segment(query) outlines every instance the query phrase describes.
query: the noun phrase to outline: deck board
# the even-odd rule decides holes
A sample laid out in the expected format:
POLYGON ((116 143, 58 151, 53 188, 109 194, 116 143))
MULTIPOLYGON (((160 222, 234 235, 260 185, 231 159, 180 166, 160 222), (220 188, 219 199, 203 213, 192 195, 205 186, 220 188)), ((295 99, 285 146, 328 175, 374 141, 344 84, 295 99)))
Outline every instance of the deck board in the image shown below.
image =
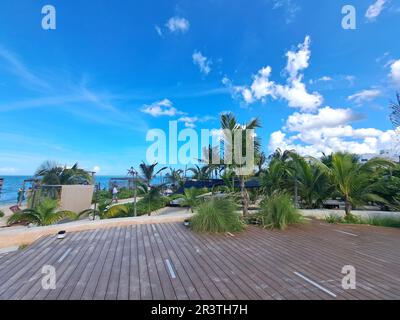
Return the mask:
POLYGON ((57 240, 55 236, 42 237, 29 247, 0 257, 0 299, 78 299, 113 300, 164 299, 168 300, 251 299, 345 300, 350 299, 400 299, 400 233, 397 229, 349 225, 331 225, 315 220, 307 223, 291 227, 284 231, 273 231, 250 226, 244 232, 233 235, 196 234, 179 223, 149 224, 104 229, 85 232, 68 233, 64 240, 57 240), (342 269, 346 264, 356 267, 357 289, 347 291, 341 287, 342 269), (55 290, 44 290, 41 285, 43 275, 41 271, 44 264, 56 267, 57 285, 55 290))

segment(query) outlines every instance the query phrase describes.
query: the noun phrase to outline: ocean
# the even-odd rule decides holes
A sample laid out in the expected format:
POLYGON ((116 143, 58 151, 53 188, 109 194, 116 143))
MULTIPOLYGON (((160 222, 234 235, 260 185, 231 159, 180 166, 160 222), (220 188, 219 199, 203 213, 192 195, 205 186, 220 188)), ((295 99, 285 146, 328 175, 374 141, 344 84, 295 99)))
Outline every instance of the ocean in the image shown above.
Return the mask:
MULTIPOLYGON (((2 189, 0 191, 0 206, 16 204, 17 200, 17 194, 20 187, 21 189, 24 180, 33 178, 30 176, 0 176, 0 178, 3 178, 4 180, 2 189)), ((96 184, 100 183, 100 189, 108 188, 110 178, 116 178, 119 176, 96 176, 95 179, 96 184)), ((27 184, 25 188, 29 188, 31 184, 27 184)), ((126 178, 126 176, 120 176, 120 178, 126 178)), ((160 179, 155 179, 158 180, 160 179)))

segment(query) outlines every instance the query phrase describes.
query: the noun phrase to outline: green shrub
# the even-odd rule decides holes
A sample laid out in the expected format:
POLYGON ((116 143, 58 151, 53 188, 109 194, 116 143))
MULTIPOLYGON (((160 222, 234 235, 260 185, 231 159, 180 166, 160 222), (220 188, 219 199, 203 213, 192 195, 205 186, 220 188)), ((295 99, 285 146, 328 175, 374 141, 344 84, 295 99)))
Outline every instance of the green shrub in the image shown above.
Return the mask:
POLYGON ((373 216, 375 217, 370 217, 364 221, 369 225, 386 227, 400 228, 400 217, 390 216, 381 216, 383 217, 373 216))
POLYGON ((3 211, 0 210, 0 218, 4 217, 4 215, 5 215, 3 211))
POLYGON ((347 214, 343 219, 343 223, 352 224, 365 224, 365 219, 364 221, 361 217, 351 214, 347 214))
POLYGON ((328 214, 330 215, 325 218, 325 221, 330 224, 336 224, 343 223, 343 218, 338 215, 334 214, 328 214))
POLYGON ((303 218, 296 208, 295 208, 291 199, 287 194, 281 194, 277 193, 263 200, 259 213, 260 217, 261 224, 266 228, 276 228, 282 230, 284 230, 288 225, 297 223, 302 222, 303 218))
POLYGON ((214 198, 209 201, 201 203, 196 209, 196 213, 191 220, 191 227, 193 231, 200 232, 218 233, 227 232, 238 232, 243 230, 244 226, 240 219, 239 215, 236 211, 236 204, 230 199, 220 199, 214 198))

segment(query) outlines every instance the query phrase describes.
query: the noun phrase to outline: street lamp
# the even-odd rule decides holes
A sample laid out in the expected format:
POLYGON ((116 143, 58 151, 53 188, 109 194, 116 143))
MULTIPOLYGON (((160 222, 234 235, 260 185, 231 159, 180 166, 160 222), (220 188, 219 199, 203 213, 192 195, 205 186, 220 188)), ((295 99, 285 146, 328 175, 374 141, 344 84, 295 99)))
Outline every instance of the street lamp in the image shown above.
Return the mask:
POLYGON ((132 167, 128 170, 128 174, 132 176, 134 180, 134 215, 136 218, 137 214, 137 180, 138 172, 132 167))

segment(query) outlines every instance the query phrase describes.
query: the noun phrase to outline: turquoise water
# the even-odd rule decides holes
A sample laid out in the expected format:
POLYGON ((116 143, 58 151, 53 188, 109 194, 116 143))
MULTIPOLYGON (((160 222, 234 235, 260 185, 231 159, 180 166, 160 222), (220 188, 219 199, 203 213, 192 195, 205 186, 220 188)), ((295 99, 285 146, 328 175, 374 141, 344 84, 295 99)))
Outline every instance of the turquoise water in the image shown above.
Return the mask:
MULTIPOLYGON (((32 178, 31 176, 0 176, 0 178, 4 179, 3 187, 0 192, 0 205, 7 205, 16 204, 17 200, 17 193, 19 188, 21 188, 24 180, 32 178)), ((110 178, 117 178, 118 176, 96 176, 95 179, 96 184, 100 183, 100 189, 107 189, 108 187, 110 178)), ((152 183, 156 184, 161 180, 158 176, 152 183)), ((31 186, 28 183, 25 188, 27 189, 31 186)), ((127 176, 119 176, 123 178, 127 176)))

